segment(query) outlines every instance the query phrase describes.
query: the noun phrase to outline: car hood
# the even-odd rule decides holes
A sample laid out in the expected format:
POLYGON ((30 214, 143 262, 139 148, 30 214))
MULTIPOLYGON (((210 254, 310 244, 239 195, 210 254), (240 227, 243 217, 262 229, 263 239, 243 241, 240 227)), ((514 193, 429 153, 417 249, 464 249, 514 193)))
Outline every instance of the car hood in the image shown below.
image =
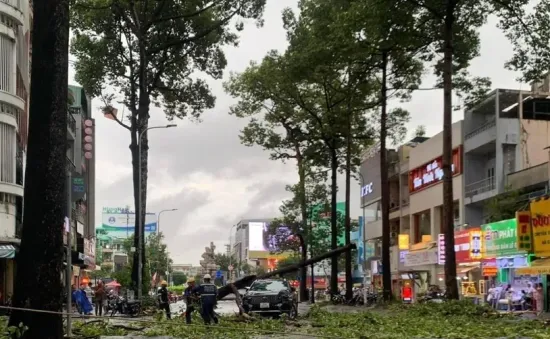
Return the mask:
POLYGON ((276 296, 284 293, 280 292, 262 291, 248 291, 245 295, 245 297, 250 296, 276 296))

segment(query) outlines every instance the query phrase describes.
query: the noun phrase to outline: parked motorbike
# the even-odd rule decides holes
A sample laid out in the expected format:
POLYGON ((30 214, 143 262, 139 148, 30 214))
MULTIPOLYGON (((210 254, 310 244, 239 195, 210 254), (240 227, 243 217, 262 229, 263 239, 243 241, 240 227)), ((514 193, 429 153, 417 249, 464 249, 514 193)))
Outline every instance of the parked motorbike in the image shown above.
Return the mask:
POLYGON ((107 309, 111 311, 111 317, 118 313, 122 315, 128 315, 132 317, 140 316, 141 312, 141 301, 137 300, 128 301, 127 299, 121 296, 117 296, 109 300, 108 304, 107 309))

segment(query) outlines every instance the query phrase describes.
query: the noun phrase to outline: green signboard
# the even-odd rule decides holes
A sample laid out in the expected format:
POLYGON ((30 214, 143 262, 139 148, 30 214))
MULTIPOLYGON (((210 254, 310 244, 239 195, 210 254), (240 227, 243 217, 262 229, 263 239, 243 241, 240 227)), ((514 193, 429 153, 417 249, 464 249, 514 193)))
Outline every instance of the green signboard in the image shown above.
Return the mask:
POLYGON ((520 254, 524 254, 527 252, 517 250, 517 226, 516 219, 511 219, 487 224, 481 226, 483 233, 483 257, 486 258, 502 257, 520 254))

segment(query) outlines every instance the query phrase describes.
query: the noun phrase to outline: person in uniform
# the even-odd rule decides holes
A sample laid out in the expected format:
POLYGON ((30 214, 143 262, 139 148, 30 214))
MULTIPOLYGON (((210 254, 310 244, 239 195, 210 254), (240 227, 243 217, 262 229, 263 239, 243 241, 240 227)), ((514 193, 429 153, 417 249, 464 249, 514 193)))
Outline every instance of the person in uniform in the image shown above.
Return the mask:
POLYGON ((203 283, 192 290, 194 292, 200 294, 201 310, 201 315, 204 321, 205 325, 210 325, 212 320, 216 324, 218 323, 218 319, 214 311, 214 308, 217 302, 217 288, 211 281, 211 276, 208 274, 206 274, 203 279, 203 283))
POLYGON ((184 291, 184 297, 186 304, 185 319, 187 324, 191 324, 191 316, 194 311, 198 308, 198 302, 199 300, 197 296, 193 291, 195 287, 195 280, 192 276, 191 278, 189 278, 187 282, 188 286, 184 291))
POLYGON ((161 287, 158 291, 158 293, 159 309, 164 310, 168 319, 171 319, 171 316, 169 299, 167 287, 167 283, 166 281, 162 281, 161 283, 161 287))

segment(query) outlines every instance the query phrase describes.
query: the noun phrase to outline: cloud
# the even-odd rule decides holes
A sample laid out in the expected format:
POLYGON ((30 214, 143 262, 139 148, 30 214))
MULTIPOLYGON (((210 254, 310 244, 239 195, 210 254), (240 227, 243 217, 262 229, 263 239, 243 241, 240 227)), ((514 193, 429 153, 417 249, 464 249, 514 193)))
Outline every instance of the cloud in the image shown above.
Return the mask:
MULTIPOLYGON (((158 212, 164 209, 178 208, 176 212, 163 212, 161 219, 161 230, 166 236, 166 242, 175 262, 198 264, 205 247, 212 241, 217 245, 219 251, 225 251, 223 245, 229 242, 230 227, 240 219, 249 218, 268 218, 277 216, 281 201, 289 196, 284 185, 296 183, 297 177, 293 163, 283 164, 269 160, 269 154, 256 147, 246 147, 240 144, 238 135, 245 122, 228 114, 229 108, 235 101, 224 93, 221 82, 209 81, 212 89, 217 98, 216 108, 203 113, 201 123, 195 123, 187 120, 177 121, 178 127, 165 130, 154 130, 149 133, 148 211, 158 212)), ((133 206, 133 196, 129 133, 111 120, 104 119, 98 111, 99 101, 95 99, 97 161, 96 166, 97 179, 96 192, 96 221, 100 224, 102 207, 133 206)), ((241 36, 239 48, 226 48, 228 63, 226 75, 231 71, 243 71, 252 59, 258 61, 271 49, 285 50, 286 46, 285 33, 282 27, 281 12, 285 7, 297 7, 297 0, 268 1, 265 17, 265 26, 257 29, 253 23, 248 24, 241 36)), ((481 57, 472 62, 471 70, 475 75, 492 77, 494 87, 520 87, 515 81, 517 74, 503 70, 503 64, 511 54, 511 46, 501 33, 495 28, 496 20, 492 19, 481 31, 482 46, 481 57)), ((425 125, 429 136, 438 133, 442 127, 442 91, 437 90, 414 93, 412 101, 406 103, 391 102, 391 106, 402 106, 411 112, 412 120, 409 126, 411 132, 418 125, 425 125)), ((357 182, 352 182, 352 215, 359 215, 359 188, 357 182)), ((160 108, 152 108, 150 126, 167 124, 160 108)), ((339 176, 339 201, 344 199, 344 177, 339 176)), ((422 87, 431 87, 435 82, 433 76, 427 75, 422 87)), ((454 120, 462 119, 462 113, 456 112, 454 120)))

